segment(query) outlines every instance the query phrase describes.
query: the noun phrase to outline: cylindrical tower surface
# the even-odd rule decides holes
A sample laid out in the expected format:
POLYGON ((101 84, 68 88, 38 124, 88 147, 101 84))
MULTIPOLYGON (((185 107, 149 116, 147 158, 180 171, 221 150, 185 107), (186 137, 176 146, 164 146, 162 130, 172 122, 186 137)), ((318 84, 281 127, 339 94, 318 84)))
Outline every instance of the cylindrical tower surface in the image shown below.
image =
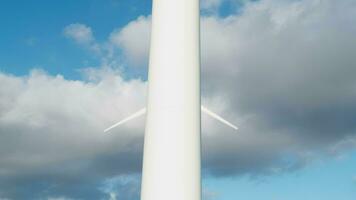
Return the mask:
POLYGON ((201 200, 201 132, 200 101, 200 37, 199 0, 153 0, 152 28, 151 39, 150 60, 149 64, 147 117, 145 134, 141 200, 201 200))

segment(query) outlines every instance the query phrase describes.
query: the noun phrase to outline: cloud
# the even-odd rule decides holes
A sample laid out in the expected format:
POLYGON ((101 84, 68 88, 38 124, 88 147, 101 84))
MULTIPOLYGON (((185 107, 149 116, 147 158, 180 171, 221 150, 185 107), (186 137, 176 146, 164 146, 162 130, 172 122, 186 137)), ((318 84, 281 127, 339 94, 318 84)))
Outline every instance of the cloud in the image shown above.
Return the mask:
POLYGON ((140 177, 136 176, 119 176, 105 180, 102 190, 110 196, 109 200, 124 199, 130 199, 134 200, 135 199, 139 199, 140 193, 140 177))
POLYGON ((81 44, 89 44, 93 42, 95 40, 93 34, 92 29, 84 24, 76 23, 68 25, 65 29, 64 28, 63 34, 67 37, 72 39, 77 42, 81 44))
POLYGON ((350 26, 353 10, 356 10, 354 2, 346 0, 337 2, 327 1, 263 1, 248 5, 240 16, 232 16, 225 18, 208 17, 203 20, 202 41, 203 84, 206 96, 222 96, 226 103, 240 123, 242 136, 234 139, 228 138, 217 138, 207 141, 207 150, 211 156, 207 161, 213 173, 242 173, 249 171, 270 173, 275 168, 282 168, 282 171, 295 169, 303 166, 309 162, 311 154, 319 151, 329 154, 334 147, 355 136, 356 127, 354 122, 356 110, 356 83, 352 76, 355 72, 356 61, 350 53, 356 51, 356 42, 352 39, 356 29, 350 26), (257 155, 256 160, 248 155, 257 155), (231 160, 224 164, 223 160, 231 160))
POLYGON ((63 33, 65 37, 74 41, 79 45, 90 51, 94 53, 100 58, 101 58, 102 62, 106 62, 111 59, 112 55, 112 50, 111 46, 106 44, 106 43, 102 44, 97 41, 93 33, 92 28, 84 24, 79 23, 75 23, 67 26, 63 29, 63 33))
MULTIPOLYGON (((202 18, 202 91, 204 104, 239 125, 240 129, 237 133, 203 115, 203 167, 205 174, 217 176, 249 175, 256 176, 282 173, 300 169, 323 154, 333 156, 355 148, 356 89, 355 72, 356 60, 353 54, 356 50, 356 28, 352 25, 355 18, 356 3, 352 0, 333 1, 329 0, 305 0, 297 1, 265 0, 247 4, 239 15, 224 17, 210 15, 202 18)), ((28 76, 20 77, 0 73, 0 197, 36 199, 46 197, 68 197, 82 199, 112 198, 131 199, 137 198, 139 178, 141 167, 144 118, 106 135, 101 132, 104 128, 145 105, 145 92, 147 83, 139 79, 127 80, 120 71, 114 70, 121 67, 105 67, 98 69, 83 70, 86 79, 82 81, 67 80, 60 76, 52 76, 38 70, 32 71, 28 76)), ((140 17, 124 27, 113 31, 106 44, 111 44, 123 51, 128 60, 140 63, 146 63, 149 47, 150 17, 140 17)), ((97 44, 90 28, 83 25, 77 25, 67 30, 83 29, 81 34, 66 34, 83 46, 97 44), (87 38, 80 41, 77 37, 87 38)))
POLYGON ((151 17, 140 16, 136 20, 131 22, 122 29, 118 29, 112 32, 109 39, 112 44, 121 49, 122 49, 125 56, 132 65, 138 65, 142 66, 148 64, 148 54, 150 41, 150 37, 151 17))
POLYGON ((103 129, 131 112, 144 106, 146 83, 139 80, 124 81, 120 75, 120 72, 109 69, 96 70, 97 77, 91 81, 69 81, 60 76, 51 76, 42 71, 34 70, 26 77, 16 77, 0 73, 0 97, 0 131, 1 135, 0 156, 0 196, 18 199, 37 199, 47 196, 54 196, 71 195, 72 198, 97 199, 101 193, 98 188, 101 181, 108 177, 124 174, 137 173, 140 169, 142 140, 143 128, 142 130, 143 119, 139 120, 138 124, 132 123, 110 134, 103 134, 103 129), (72 191, 87 191, 77 193, 72 191))

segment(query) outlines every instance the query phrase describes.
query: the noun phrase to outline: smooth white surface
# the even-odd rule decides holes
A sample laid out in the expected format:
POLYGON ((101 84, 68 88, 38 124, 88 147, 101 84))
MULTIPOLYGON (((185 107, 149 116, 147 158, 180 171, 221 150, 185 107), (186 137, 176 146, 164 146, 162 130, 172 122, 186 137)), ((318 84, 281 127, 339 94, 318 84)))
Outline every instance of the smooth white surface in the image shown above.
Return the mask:
POLYGON ((144 148, 143 175, 142 179, 141 200, 201 200, 201 167, 200 94, 200 75, 199 12, 199 0, 153 0, 153 6, 151 42, 149 69, 149 77, 147 113, 144 148))

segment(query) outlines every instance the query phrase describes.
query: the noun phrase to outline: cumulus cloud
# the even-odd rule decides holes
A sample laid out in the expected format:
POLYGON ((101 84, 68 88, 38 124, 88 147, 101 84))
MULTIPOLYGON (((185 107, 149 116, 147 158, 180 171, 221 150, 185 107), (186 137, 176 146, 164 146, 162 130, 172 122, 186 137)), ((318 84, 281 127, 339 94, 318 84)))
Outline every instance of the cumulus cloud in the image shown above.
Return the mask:
POLYGON ((233 140, 228 138, 213 140, 219 142, 212 142, 206 141, 208 154, 213 156, 206 158, 214 173, 239 173, 249 171, 254 171, 270 173, 294 169, 301 167, 308 163, 315 152, 329 153, 337 146, 355 137, 355 81, 351 74, 355 73, 355 60, 351 54, 356 50, 356 43, 352 39, 355 29, 351 25, 350 16, 356 5, 351 1, 344 1, 336 3, 329 1, 296 1, 292 2, 274 1, 263 1, 249 5, 240 16, 232 16, 225 18, 208 17, 203 20, 202 41, 203 83, 205 93, 209 96, 223 96, 225 101, 241 123, 241 133, 247 136, 233 140), (224 165, 222 160, 231 160, 224 165), (247 155, 258 155, 255 159, 247 155))
MULTIPOLYGON (((356 48, 354 20, 356 16, 356 3, 352 0, 334 1, 330 0, 303 0, 297 1, 263 0, 258 2, 248 3, 240 14, 222 18, 215 15, 202 17, 202 45, 203 101, 206 106, 238 124, 240 128, 238 134, 203 115, 203 169, 208 174, 222 176, 247 174, 253 176, 281 173, 299 169, 315 159, 321 154, 335 155, 355 148, 356 114, 356 82, 354 77, 356 62, 354 54, 356 48)), ((145 89, 147 83, 139 79, 125 80, 122 73, 111 68, 83 70, 87 79, 83 81, 71 81, 59 76, 51 76, 36 69, 24 78, 0 73, 0 197, 14 199, 66 196, 73 198, 92 199, 108 198, 137 199, 139 178, 121 178, 139 174, 141 165, 144 117, 139 121, 115 130, 114 134, 103 135, 102 130, 112 123, 145 105, 145 89), (33 190, 41 191, 33 197, 33 190)), ((114 31, 107 42, 120 48, 128 59, 141 64, 147 62, 149 45, 150 17, 140 17, 125 27, 114 31)), ((83 33, 78 35, 87 35, 81 44, 96 43, 90 27, 80 26, 83 33)), ((82 37, 72 33, 69 38, 82 37)))
POLYGON ((141 123, 128 124, 120 129, 114 134, 104 134, 103 129, 131 112, 144 105, 145 97, 146 83, 139 80, 124 81, 119 72, 108 69, 96 70, 97 77, 91 81, 69 81, 60 76, 51 76, 42 71, 34 70, 26 77, 16 77, 0 73, 1 90, 0 115, 0 131, 1 135, 0 156, 0 196, 4 195, 16 199, 37 199, 45 195, 58 196, 68 194, 73 195, 72 190, 80 191, 87 190, 92 192, 80 194, 90 196, 73 196, 73 198, 98 199, 98 192, 96 187, 100 184, 101 177, 109 177, 124 174, 136 173, 140 170, 142 138, 143 131, 141 123), (34 190, 39 192, 33 195, 34 190))
POLYGON ((123 28, 116 30, 112 32, 109 39, 112 44, 119 48, 123 50, 123 52, 130 63, 130 64, 143 66, 143 65, 148 63, 148 54, 150 41, 150 37, 151 17, 140 16, 139 18, 131 22, 123 28))
POLYGON ((341 143, 355 137, 355 103, 356 98, 355 81, 351 74, 355 73, 356 61, 351 54, 356 51, 356 42, 352 38, 356 30, 351 24, 353 10, 356 10, 355 2, 346 0, 337 2, 327 1, 263 1, 248 5, 240 16, 232 16, 222 19, 210 17, 203 20, 202 42, 205 91, 212 96, 224 96, 226 101, 238 118, 247 120, 241 122, 241 133, 249 135, 242 138, 236 138, 234 143, 227 139, 222 139, 212 145, 223 147, 220 151, 211 152, 212 148, 207 148, 208 152, 220 154, 221 156, 210 157, 210 166, 214 165, 217 173, 250 171, 254 169, 258 171, 273 172, 275 168, 281 171, 298 168, 308 163, 313 153, 322 151, 328 153, 341 143), (252 154, 262 156, 258 159, 245 158, 241 160, 244 156, 252 154), (221 164, 224 159, 236 160, 228 164, 221 164), (247 143, 240 143, 251 136, 247 143), (262 144, 257 143, 258 139, 262 139, 262 144), (243 163, 252 162, 244 167, 243 163), (249 144, 245 149, 244 144, 249 144))

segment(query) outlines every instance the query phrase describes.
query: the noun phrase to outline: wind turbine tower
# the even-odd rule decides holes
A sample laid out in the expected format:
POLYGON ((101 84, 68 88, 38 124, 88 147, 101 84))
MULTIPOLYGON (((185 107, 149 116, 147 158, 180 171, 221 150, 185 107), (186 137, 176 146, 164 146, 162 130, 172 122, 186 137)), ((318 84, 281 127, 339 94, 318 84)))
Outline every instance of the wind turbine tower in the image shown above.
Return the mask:
POLYGON ((148 83, 148 98, 147 107, 107 129, 107 131, 147 112, 145 133, 141 196, 141 200, 201 200, 201 110, 236 130, 236 127, 212 112, 201 106, 200 93, 200 17, 199 0, 153 0, 151 44, 150 53, 148 83))
POLYGON ((201 200, 201 132, 200 91, 200 79, 199 4, 199 0, 153 0, 152 29, 149 69, 148 82, 149 80, 148 93, 147 116, 144 147, 144 155, 141 200, 201 200))

